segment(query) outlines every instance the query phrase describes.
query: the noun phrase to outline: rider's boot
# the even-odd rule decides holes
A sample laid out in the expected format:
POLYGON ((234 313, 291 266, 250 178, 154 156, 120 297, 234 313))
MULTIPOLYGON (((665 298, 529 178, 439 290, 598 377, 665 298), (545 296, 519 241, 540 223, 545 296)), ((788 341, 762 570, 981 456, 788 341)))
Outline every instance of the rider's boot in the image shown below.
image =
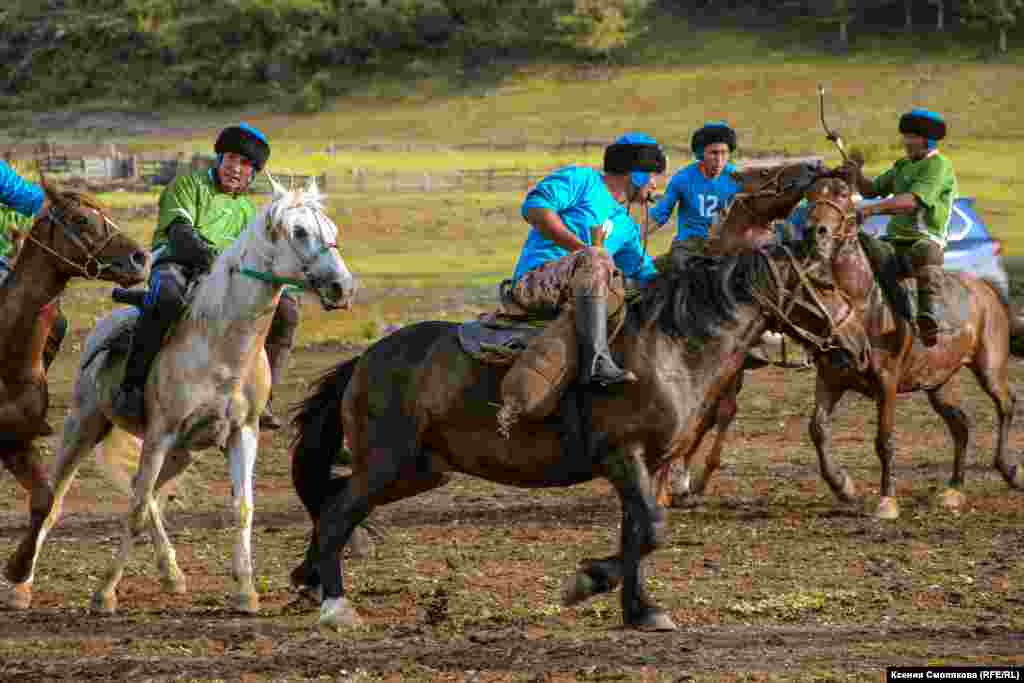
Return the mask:
POLYGON ((282 380, 289 363, 292 348, 290 344, 272 343, 267 343, 265 347, 267 352, 271 373, 271 394, 260 418, 260 430, 277 430, 283 425, 272 412, 271 405, 273 398, 273 392, 282 380))
POLYGON ((575 296, 575 313, 576 331, 580 346, 579 379, 582 385, 594 384, 605 387, 636 381, 636 375, 630 371, 619 368, 612 359, 607 340, 607 317, 608 303, 607 296, 601 296, 580 292, 575 296))
POLYGON ((927 265, 916 269, 915 274, 918 292, 918 302, 917 325, 921 339, 926 347, 934 346, 937 342, 942 315, 941 304, 943 270, 941 266, 927 265))
POLYGON ((113 413, 122 419, 141 422, 145 417, 144 390, 150 367, 160 348, 164 337, 173 321, 160 315, 159 306, 155 303, 145 306, 133 332, 130 354, 126 362, 125 376, 120 388, 113 400, 113 413))

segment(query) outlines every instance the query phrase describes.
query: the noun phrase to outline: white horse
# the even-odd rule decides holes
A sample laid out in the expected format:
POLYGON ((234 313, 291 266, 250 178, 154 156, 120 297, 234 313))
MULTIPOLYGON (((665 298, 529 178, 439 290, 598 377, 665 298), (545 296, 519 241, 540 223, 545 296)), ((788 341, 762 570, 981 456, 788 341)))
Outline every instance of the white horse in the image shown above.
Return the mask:
MULTIPOLYGON (((116 590, 136 537, 149 525, 165 590, 186 593, 185 580, 164 527, 156 493, 189 465, 192 452, 216 446, 228 453, 237 533, 232 568, 237 585, 237 608, 253 614, 260 609, 254 585, 250 543, 253 513, 253 473, 258 447, 259 419, 270 393, 270 370, 263 344, 284 285, 296 285, 315 292, 326 310, 350 306, 356 286, 337 249, 337 228, 325 213, 321 196, 314 182, 301 191, 288 191, 271 178, 274 195, 234 243, 219 255, 210 272, 198 282, 188 310, 176 325, 153 363, 145 388, 146 422, 131 424, 113 416, 111 403, 124 371, 125 353, 111 349, 109 342, 137 320, 136 309, 119 309, 99 322, 87 340, 73 394, 71 411, 65 421, 62 446, 57 458, 54 503, 41 524, 33 524, 28 533, 35 536, 33 570, 46 535, 59 518, 62 501, 82 460, 116 427, 142 438, 141 456, 120 548, 91 605, 96 611, 111 613, 117 610, 116 590)), ((26 608, 31 602, 32 571, 25 582, 14 585, 10 605, 26 608)))

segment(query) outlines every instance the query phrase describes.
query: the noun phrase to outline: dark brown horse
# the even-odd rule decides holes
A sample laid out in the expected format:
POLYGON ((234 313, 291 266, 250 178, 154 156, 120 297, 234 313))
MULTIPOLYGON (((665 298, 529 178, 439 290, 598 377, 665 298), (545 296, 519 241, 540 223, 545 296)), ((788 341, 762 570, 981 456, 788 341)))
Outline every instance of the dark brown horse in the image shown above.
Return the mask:
MULTIPOLYGON (((805 193, 818 179, 832 173, 817 160, 762 168, 754 168, 736 174, 743 187, 729 207, 709 239, 709 251, 715 254, 727 255, 762 247, 771 242, 774 236, 772 222, 787 217, 803 198, 805 193)), ((742 387, 743 374, 742 370, 732 387, 723 393, 719 401, 715 426, 715 438, 704 460, 704 476, 691 482, 689 462, 700 446, 700 442, 695 443, 690 451, 677 453, 655 473, 657 500, 662 506, 686 506, 704 491, 708 480, 706 475, 712 473, 720 466, 722 453, 729 428, 736 415, 738 394, 742 387)))
POLYGON ((756 342, 769 324, 769 302, 803 297, 791 252, 780 247, 719 259, 696 259, 660 275, 629 308, 626 325, 613 346, 639 378, 616 396, 568 391, 556 415, 543 422, 517 422, 507 439, 499 435, 494 407, 506 368, 482 365, 461 351, 455 323, 427 322, 405 327, 375 344, 357 359, 339 365, 319 383, 296 418, 298 429, 293 455, 293 475, 298 494, 317 522, 317 538, 292 578, 323 589, 320 623, 333 626, 356 624, 360 619, 345 598, 341 552, 354 530, 376 506, 407 498, 443 485, 453 471, 519 487, 569 486, 602 477, 613 484, 622 504, 621 550, 608 558, 586 560, 564 586, 563 603, 569 606, 622 585, 623 620, 630 627, 658 630, 674 629, 673 621, 646 595, 640 571, 641 560, 659 545, 665 514, 655 502, 650 474, 675 453, 689 451, 715 423, 717 400, 735 379, 750 346, 756 342), (345 439, 353 456, 351 476, 331 477, 331 467, 345 439), (565 435, 586 435, 581 443, 565 435))
MULTIPOLYGON (((44 345, 57 314, 56 300, 72 278, 101 279, 129 286, 143 281, 149 255, 135 242, 119 231, 97 202, 82 194, 58 191, 43 181, 50 209, 38 218, 26 236, 11 273, 0 289, 0 459, 30 496, 30 513, 35 518, 50 506, 53 494, 45 465, 38 458, 33 441, 45 430, 45 418, 48 406, 48 392, 43 363, 44 345)), ((23 579, 24 568, 16 563, 7 567, 5 576, 16 582, 23 579)), ((15 593, 9 599, 16 607, 20 597, 15 593)))
MULTIPOLYGON (((852 389, 876 401, 878 418, 875 446, 881 465, 880 502, 875 516, 890 520, 899 517, 893 475, 895 408, 897 394, 926 391, 933 409, 944 419, 954 442, 953 472, 947 488, 941 495, 941 504, 953 510, 963 505, 964 458, 969 440, 970 423, 958 405, 949 381, 964 365, 970 368, 984 391, 992 398, 997 414, 994 466, 1013 489, 1024 489, 1024 468, 1007 452, 1006 444, 1016 398, 1010 389, 1007 370, 1009 351, 1009 317, 1007 307, 995 289, 987 282, 967 274, 947 274, 944 285, 944 308, 948 330, 934 347, 924 347, 906 320, 893 315, 879 288, 857 234, 850 186, 838 179, 819 181, 807 195, 811 204, 807 221, 808 239, 812 242, 809 262, 829 264, 828 276, 851 306, 845 327, 862 336, 864 360, 836 367, 827 354, 817 353, 816 403, 810 425, 810 435, 818 454, 822 476, 839 499, 849 503, 857 496, 855 486, 845 471, 831 457, 831 418, 843 394, 852 389)), ((707 468, 702 481, 706 482, 714 472, 707 468)))

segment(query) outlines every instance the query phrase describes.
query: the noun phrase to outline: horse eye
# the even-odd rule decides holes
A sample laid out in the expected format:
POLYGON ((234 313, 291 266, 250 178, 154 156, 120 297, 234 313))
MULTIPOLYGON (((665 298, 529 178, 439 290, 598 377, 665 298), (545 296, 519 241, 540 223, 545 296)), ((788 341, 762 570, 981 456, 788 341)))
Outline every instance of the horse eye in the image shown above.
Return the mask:
POLYGON ((309 237, 309 233, 306 228, 302 227, 297 227, 294 231, 294 235, 296 239, 304 240, 309 237))

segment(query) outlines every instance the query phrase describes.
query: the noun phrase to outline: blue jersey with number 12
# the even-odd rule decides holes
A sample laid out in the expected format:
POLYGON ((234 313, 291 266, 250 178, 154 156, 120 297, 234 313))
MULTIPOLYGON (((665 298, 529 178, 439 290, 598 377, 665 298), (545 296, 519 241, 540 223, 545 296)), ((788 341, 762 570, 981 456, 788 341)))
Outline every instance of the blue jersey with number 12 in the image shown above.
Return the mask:
POLYGON ((742 188, 731 176, 737 169, 730 163, 717 178, 708 178, 700 171, 700 162, 695 162, 676 173, 670 181, 665 196, 651 209, 651 216, 658 225, 663 225, 669 218, 678 204, 676 241, 694 237, 707 239, 710 226, 717 216, 742 188))

